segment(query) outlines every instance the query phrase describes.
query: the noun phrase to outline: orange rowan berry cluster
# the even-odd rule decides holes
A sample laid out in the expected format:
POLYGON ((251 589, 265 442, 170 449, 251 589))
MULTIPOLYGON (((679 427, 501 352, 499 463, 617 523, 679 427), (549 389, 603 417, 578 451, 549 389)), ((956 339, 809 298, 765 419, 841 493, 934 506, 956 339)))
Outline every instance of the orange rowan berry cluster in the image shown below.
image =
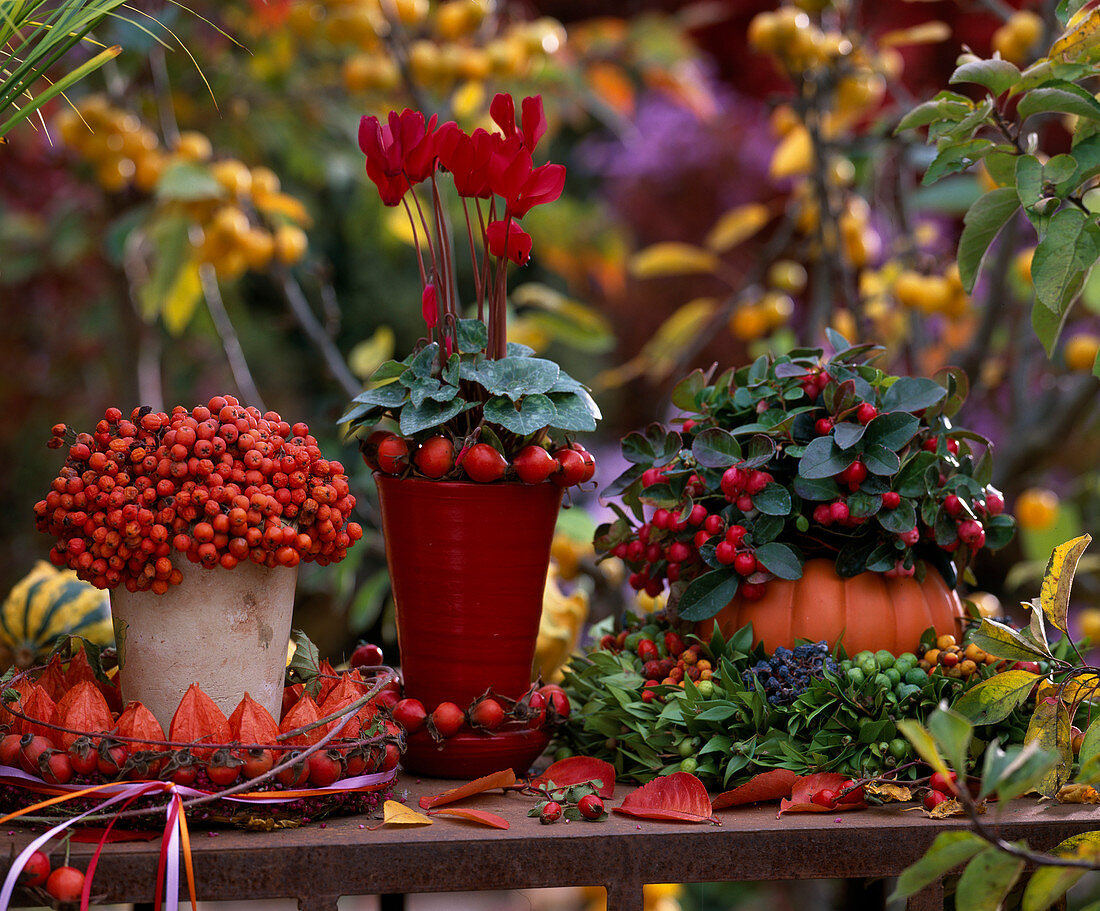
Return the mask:
POLYGON ((54 565, 67 565, 95 587, 162 593, 183 578, 174 553, 207 567, 231 568, 246 560, 268 566, 295 566, 302 560, 326 564, 344 559, 349 547, 363 535, 359 524, 348 520, 355 504, 342 463, 324 459, 306 423, 289 424, 276 413, 243 406, 232 396, 214 396, 207 405, 174 408, 170 415, 141 406, 126 419, 118 408, 108 408, 93 433, 75 433, 63 423, 54 426, 49 448, 68 446, 68 458, 46 497, 35 504, 36 528, 59 539, 49 554, 54 565))

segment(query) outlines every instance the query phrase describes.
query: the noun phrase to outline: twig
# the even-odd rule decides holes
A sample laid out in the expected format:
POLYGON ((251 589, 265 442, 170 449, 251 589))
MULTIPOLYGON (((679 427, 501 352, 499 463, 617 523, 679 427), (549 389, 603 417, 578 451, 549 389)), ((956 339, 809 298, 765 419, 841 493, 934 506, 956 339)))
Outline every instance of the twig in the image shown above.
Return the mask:
POLYGON ((362 385, 353 374, 342 355, 313 312, 299 284, 285 267, 280 266, 275 274, 289 308, 301 328, 321 354, 329 370, 349 398, 356 396, 362 390, 362 385))
POLYGON ((262 411, 266 410, 247 363, 236 332, 224 304, 214 267, 210 262, 204 262, 199 265, 199 276, 203 295, 216 330, 219 336, 238 390, 247 401, 262 411))
POLYGON ((157 42, 150 51, 150 65, 157 108, 162 132, 166 145, 172 148, 178 145, 180 132, 172 104, 170 86, 164 48, 157 42))

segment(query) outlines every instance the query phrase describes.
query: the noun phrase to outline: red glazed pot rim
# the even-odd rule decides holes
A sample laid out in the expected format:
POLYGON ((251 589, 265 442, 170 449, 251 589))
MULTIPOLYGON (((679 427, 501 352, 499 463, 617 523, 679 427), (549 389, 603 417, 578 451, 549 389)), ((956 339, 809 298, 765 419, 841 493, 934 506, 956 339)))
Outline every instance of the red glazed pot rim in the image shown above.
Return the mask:
POLYGON ((478 482, 470 480, 438 480, 411 476, 401 477, 387 474, 376 469, 373 473, 376 483, 380 480, 404 484, 429 485, 433 487, 459 489, 484 489, 517 488, 534 490, 552 488, 562 489, 549 480, 534 484, 530 484, 517 480, 486 482, 478 482))

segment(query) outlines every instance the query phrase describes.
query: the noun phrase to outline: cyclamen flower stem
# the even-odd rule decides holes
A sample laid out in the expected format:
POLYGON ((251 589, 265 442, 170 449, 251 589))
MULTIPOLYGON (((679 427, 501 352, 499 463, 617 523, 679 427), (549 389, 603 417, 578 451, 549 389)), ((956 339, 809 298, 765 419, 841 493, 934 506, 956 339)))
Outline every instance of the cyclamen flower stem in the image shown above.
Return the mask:
POLYGON ((439 277, 442 305, 440 316, 441 337, 443 333, 443 317, 448 314, 457 315, 456 291, 453 280, 453 265, 449 244, 444 233, 448 226, 434 171, 431 178, 437 245, 440 251, 442 266, 442 273, 439 277))
POLYGON ((467 234, 475 283, 475 290, 478 307, 478 320, 484 320, 484 302, 483 289, 477 256, 473 238, 472 227, 467 199, 462 196, 462 202, 467 230, 467 234))
MULTIPOLYGON (((490 277, 491 259, 489 254, 486 223, 479 199, 475 199, 475 205, 478 215, 484 258, 482 267, 481 284, 490 315, 492 311, 492 289, 490 285, 490 277)), ((491 322, 491 317, 487 321, 485 315, 479 312, 479 316, 488 323, 491 322)), ((495 208, 495 202, 491 205, 495 208)))
POLYGON ((416 225, 416 221, 409 206, 407 199, 403 197, 402 202, 404 206, 413 232, 414 245, 416 252, 422 285, 427 285, 427 278, 423 260, 420 241, 416 225))
POLYGON ((425 216, 418 196, 414 187, 410 185, 408 195, 412 196, 419 217, 423 227, 425 236, 432 265, 432 270, 433 276, 438 276, 438 259, 434 244, 432 242, 432 233, 425 216))

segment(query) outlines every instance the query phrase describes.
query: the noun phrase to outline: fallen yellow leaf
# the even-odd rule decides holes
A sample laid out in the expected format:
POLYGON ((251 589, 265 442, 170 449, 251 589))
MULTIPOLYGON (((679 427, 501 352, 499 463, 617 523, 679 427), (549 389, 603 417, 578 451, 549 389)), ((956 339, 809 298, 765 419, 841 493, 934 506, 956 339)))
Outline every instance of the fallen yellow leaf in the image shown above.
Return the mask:
POLYGON ((433 821, 425 815, 418 812, 409 807, 394 800, 386 800, 383 807, 384 812, 383 821, 376 826, 369 827, 373 830, 385 825, 411 826, 420 825, 432 825, 433 821))
POLYGON ((1056 795, 1056 800, 1061 803, 1072 804, 1100 804, 1100 793, 1092 786, 1081 784, 1069 784, 1062 787, 1056 795))
POLYGON ((898 784, 887 782, 869 783, 863 787, 866 794, 878 797, 887 801, 897 801, 904 802, 912 799, 912 793, 910 789, 898 784))
MULTIPOLYGON (((950 799, 941 802, 931 811, 925 811, 926 817, 934 819, 940 819, 966 816, 965 811, 957 799, 950 799)), ((977 805, 976 809, 979 815, 986 813, 986 806, 984 801, 977 805)))

